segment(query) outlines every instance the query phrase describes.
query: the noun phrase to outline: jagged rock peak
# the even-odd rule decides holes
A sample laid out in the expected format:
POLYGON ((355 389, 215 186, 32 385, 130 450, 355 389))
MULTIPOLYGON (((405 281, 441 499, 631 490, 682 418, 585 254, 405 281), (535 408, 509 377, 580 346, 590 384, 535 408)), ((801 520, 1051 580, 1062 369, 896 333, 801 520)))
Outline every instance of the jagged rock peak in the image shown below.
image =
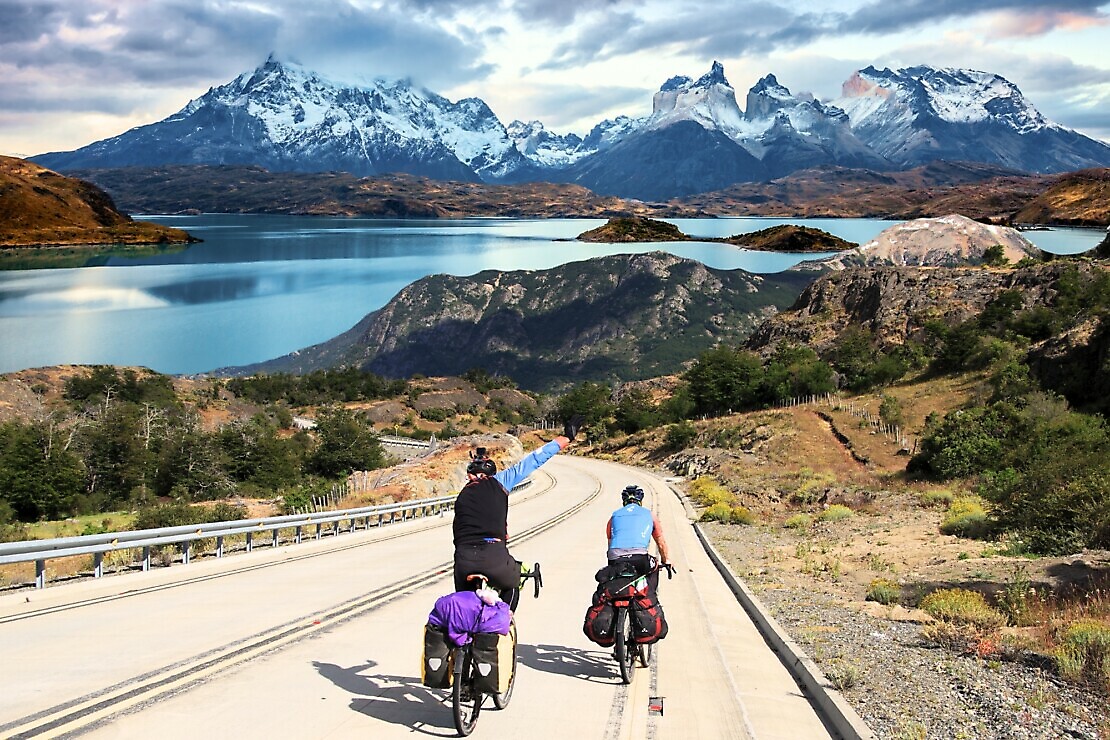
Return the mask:
POLYGON ((742 115, 735 98, 735 92, 725 77, 723 65, 714 60, 711 70, 695 82, 688 77, 680 76, 669 79, 654 96, 651 125, 655 127, 666 126, 680 120, 693 120, 708 129, 722 130, 726 132, 738 130, 742 124, 742 115))
POLYGON ((709 71, 699 79, 696 85, 706 87, 713 84, 717 84, 730 85, 725 77, 723 65, 718 61, 714 60, 709 71))

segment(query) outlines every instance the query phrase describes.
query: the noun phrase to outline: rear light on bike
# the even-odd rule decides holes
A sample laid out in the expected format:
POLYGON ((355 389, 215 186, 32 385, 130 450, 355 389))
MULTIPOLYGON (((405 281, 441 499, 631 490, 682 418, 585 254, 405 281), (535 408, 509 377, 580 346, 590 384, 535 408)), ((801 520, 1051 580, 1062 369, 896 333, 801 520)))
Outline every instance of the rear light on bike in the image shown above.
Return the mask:
POLYGON ((664 707, 663 703, 664 697, 660 697, 649 697, 649 704, 648 708, 649 714, 662 716, 664 713, 664 707))

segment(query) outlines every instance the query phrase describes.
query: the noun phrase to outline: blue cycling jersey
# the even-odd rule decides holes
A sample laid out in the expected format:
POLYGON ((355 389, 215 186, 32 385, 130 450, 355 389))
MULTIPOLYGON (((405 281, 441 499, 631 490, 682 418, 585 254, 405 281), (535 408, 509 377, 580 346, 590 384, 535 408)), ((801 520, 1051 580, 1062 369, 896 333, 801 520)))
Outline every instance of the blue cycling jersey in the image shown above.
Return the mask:
POLYGON ((620 551, 624 554, 631 554, 631 552, 647 553, 654 528, 654 519, 652 513, 644 507, 635 503, 631 503, 613 512, 611 523, 611 533, 609 541, 609 552, 620 551))

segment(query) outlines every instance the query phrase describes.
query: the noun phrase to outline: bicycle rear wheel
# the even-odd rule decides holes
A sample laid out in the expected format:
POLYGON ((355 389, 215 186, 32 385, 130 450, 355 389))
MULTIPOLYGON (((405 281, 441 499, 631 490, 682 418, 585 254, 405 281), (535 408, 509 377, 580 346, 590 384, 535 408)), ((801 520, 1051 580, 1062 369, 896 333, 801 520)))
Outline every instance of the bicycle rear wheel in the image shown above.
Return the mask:
POLYGON ((462 668, 461 673, 456 673, 454 684, 452 688, 452 707, 455 727, 461 737, 470 736, 476 725, 484 697, 482 693, 473 687, 473 665, 469 650, 459 649, 455 659, 462 662, 462 668))
POLYGON ((620 671, 622 682, 626 684, 630 684, 635 666, 636 656, 636 646, 632 634, 628 607, 617 607, 617 613, 615 631, 615 655, 620 671))
POLYGON ((640 666, 646 668, 650 665, 652 654, 652 644, 637 644, 640 666))
MULTIPOLYGON (((510 633, 513 645, 513 649, 512 653, 513 657, 512 671, 508 687, 505 692, 495 693, 492 695, 494 706, 500 710, 507 707, 511 699, 517 675, 517 632, 514 620, 510 625, 510 633)), ((499 670, 503 669, 499 665, 499 670)))

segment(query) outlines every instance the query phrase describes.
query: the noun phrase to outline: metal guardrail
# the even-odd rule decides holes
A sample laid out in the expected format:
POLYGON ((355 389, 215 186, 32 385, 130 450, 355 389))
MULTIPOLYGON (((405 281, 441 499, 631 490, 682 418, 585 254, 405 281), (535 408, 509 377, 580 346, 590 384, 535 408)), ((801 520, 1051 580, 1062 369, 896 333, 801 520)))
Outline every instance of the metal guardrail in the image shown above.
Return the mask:
POLYGON ((192 559, 192 543, 200 540, 216 538, 215 557, 224 557, 224 538, 230 535, 246 535, 246 551, 252 551, 254 544, 253 537, 255 533, 271 532, 271 546, 278 546, 280 529, 294 529, 294 543, 302 542, 304 527, 315 527, 314 539, 321 539, 326 525, 330 525, 331 534, 337 535, 343 530, 341 522, 350 521, 347 531, 354 531, 361 519, 363 529, 370 529, 372 518, 378 526, 422 515, 427 516, 453 508, 455 495, 336 511, 231 521, 40 540, 24 541, 0 544, 0 564, 35 561, 36 565, 35 587, 42 589, 46 584, 46 563, 48 559, 93 554, 93 575, 98 578, 103 575, 104 554, 142 548, 142 571, 150 571, 152 547, 180 546, 182 563, 187 565, 192 559))

